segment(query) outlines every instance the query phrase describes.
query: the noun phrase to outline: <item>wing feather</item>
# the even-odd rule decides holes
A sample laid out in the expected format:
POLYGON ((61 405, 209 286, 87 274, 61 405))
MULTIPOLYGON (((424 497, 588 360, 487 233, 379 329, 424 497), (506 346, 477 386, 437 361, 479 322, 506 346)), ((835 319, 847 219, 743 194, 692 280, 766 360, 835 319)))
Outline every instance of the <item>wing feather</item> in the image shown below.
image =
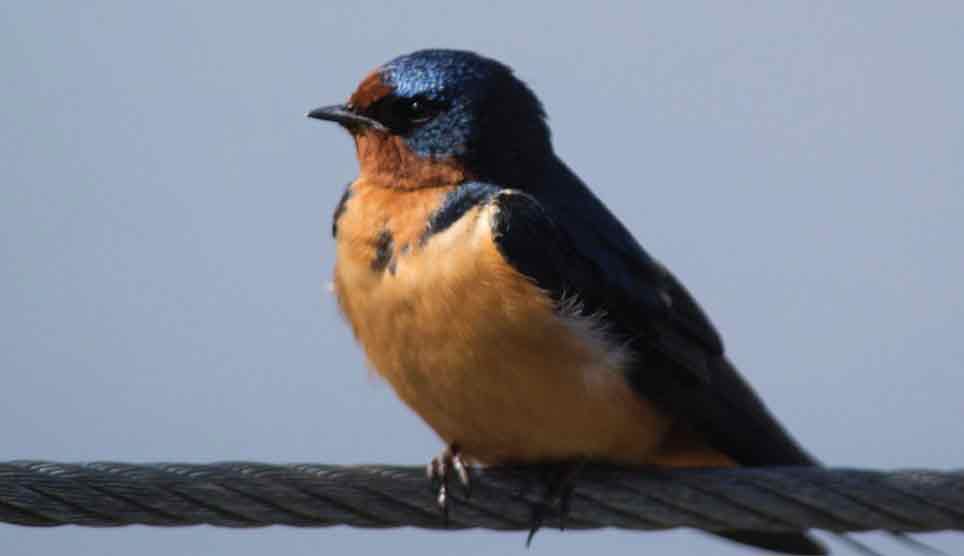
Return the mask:
POLYGON ((490 198, 498 207, 493 233, 500 250, 507 261, 559 301, 577 296, 582 312, 602 318, 617 341, 625 342, 634 352, 636 362, 625 377, 640 395, 654 402, 699 430, 712 446, 744 465, 795 465, 816 463, 785 431, 725 357, 721 338, 691 295, 667 269, 649 257, 622 226, 587 189, 578 212, 566 212, 571 206, 548 203, 525 191, 501 190, 490 198))

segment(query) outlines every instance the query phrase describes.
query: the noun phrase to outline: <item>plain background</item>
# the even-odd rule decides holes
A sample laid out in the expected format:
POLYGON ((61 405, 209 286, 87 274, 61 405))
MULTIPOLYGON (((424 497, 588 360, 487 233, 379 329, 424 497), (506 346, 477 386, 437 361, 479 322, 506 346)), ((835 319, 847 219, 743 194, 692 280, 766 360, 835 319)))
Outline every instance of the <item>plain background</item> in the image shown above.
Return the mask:
MULTIPOLYGON (((329 216, 344 186, 357 172, 350 138, 335 127, 303 118, 307 109, 344 100, 370 68, 402 53, 433 45, 473 49, 507 62, 538 92, 548 109, 558 152, 609 204, 650 251, 676 271, 720 326, 734 359, 787 427, 811 450, 829 464, 883 469, 962 467, 964 285, 964 72, 964 4, 951 2, 694 2, 641 6, 627 2, 572 9, 554 4, 369 2, 327 7, 305 1, 253 8, 237 2, 7 2, 0 6, 0 299, 0 459, 191 461, 229 460, 423 463, 441 447, 436 438, 370 372, 325 287, 334 260, 329 216)), ((0 551, 10 555, 331 554, 525 554, 522 534, 286 529, 29 529, 0 525, 0 551)), ((648 534, 543 532, 533 546, 537 554, 749 554, 755 552, 687 531, 648 534)), ((964 553, 964 534, 925 535, 924 539, 954 554, 964 553)), ((880 535, 859 536, 891 556, 910 552, 880 535)))

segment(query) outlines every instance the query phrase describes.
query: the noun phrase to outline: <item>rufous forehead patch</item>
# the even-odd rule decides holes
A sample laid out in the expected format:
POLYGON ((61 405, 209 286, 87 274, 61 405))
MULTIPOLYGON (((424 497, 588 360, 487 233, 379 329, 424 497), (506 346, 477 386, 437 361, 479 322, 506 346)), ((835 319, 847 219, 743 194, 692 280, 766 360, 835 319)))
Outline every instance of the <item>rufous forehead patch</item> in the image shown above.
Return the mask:
POLYGON ((349 99, 349 103, 352 108, 359 110, 364 110, 379 100, 393 92, 393 88, 382 80, 379 69, 376 69, 363 79, 356 90, 349 99))

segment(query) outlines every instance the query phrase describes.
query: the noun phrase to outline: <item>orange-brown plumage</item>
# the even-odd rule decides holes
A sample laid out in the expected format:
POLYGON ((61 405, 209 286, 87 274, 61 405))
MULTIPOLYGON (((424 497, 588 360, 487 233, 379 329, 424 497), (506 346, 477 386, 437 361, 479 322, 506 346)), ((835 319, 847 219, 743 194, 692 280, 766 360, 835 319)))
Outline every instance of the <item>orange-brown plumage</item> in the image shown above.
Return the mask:
POLYGON ((362 302, 386 280, 382 272, 371 269, 371 261, 377 257, 378 235, 387 230, 393 238, 390 256, 397 261, 402 252, 413 249, 425 229, 428 218, 452 187, 423 188, 404 192, 377 184, 360 178, 351 185, 351 196, 347 199, 338 223, 337 246, 338 255, 335 268, 334 283, 335 291, 342 310, 358 335, 359 326, 364 326, 364 317, 355 313, 354 305, 362 302))
MULTIPOLYGON (((381 129, 365 128, 353 133, 361 170, 338 222, 338 254, 334 283, 338 301, 375 370, 391 384, 401 399, 426 421, 447 443, 459 445, 465 457, 484 463, 545 461, 588 458, 627 464, 660 463, 677 466, 730 465, 733 461, 708 447, 700 437, 634 393, 622 376, 625 359, 590 330, 592 325, 561 314, 559 305, 506 261, 493 240, 491 221, 495 205, 475 207, 452 227, 422 243, 428 220, 454 188, 473 177, 455 158, 427 158, 414 153, 402 137, 381 129), (371 261, 388 256, 391 272, 371 261), (385 237, 391 238, 388 255, 382 253, 385 237)), ((376 71, 368 75, 351 96, 349 104, 362 112, 393 92, 376 71)))
POLYGON ((430 214, 437 209, 450 188, 432 188, 409 191, 389 189, 360 178, 352 187, 353 191, 339 223, 335 292, 374 369, 391 384, 400 397, 448 443, 458 443, 466 457, 487 463, 588 458, 623 463, 666 463, 691 466, 722 464, 722 456, 703 447, 694 434, 682 435, 669 416, 635 394, 622 376, 625 357, 592 336, 585 327, 561 317, 554 302, 528 279, 508 264, 493 242, 491 220, 495 206, 475 207, 450 228, 420 244, 430 214), (372 268, 377 235, 388 229, 394 239, 394 273, 372 268))
POLYGON ((421 157, 414 153, 401 137, 388 134, 378 130, 368 130, 355 135, 355 141, 361 176, 366 181, 385 187, 397 189, 415 189, 450 186, 472 178, 471 174, 459 163, 452 159, 434 159, 421 157))
POLYGON ((361 82, 349 99, 349 105, 359 110, 363 111, 392 92, 392 87, 384 82, 377 70, 368 74, 361 82))

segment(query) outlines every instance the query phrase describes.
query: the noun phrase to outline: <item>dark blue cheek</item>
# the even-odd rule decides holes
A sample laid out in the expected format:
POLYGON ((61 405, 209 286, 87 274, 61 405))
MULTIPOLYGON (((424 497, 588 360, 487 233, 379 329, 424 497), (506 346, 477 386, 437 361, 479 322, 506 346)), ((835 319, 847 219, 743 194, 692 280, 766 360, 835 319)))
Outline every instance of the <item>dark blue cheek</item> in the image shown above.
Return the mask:
POLYGON ((406 142, 413 151, 420 156, 443 158, 443 157, 464 155, 470 138, 470 130, 468 121, 453 114, 447 114, 439 119, 428 123, 414 130, 406 138, 406 142))

